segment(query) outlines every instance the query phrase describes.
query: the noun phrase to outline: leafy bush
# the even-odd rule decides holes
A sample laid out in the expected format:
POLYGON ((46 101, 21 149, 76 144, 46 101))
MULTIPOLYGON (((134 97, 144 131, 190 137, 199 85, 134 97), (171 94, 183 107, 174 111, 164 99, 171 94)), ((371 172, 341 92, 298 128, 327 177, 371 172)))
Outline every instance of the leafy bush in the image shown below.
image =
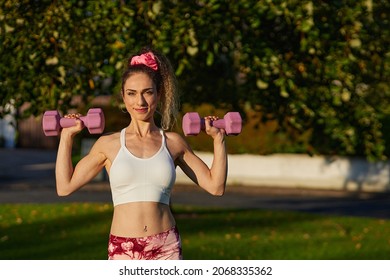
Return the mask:
MULTIPOLYGON (((209 103, 223 109, 234 109, 245 113, 246 106, 259 113, 257 117, 259 124, 272 119, 277 123, 277 135, 285 135, 297 148, 291 149, 314 153, 349 155, 363 155, 371 159, 384 159, 386 145, 383 133, 383 120, 389 116, 390 32, 390 2, 385 0, 300 1, 296 0, 196 1, 76 1, 24 1, 2 1, 0 8, 0 37, 2 42, 0 66, 0 78, 1 108, 12 102, 17 108, 27 102, 31 105, 25 114, 39 115, 47 108, 57 108, 64 110, 77 105, 70 102, 75 95, 82 96, 87 105, 97 94, 112 94, 116 92, 122 70, 130 53, 142 46, 150 44, 163 51, 173 62, 181 84, 183 103, 195 105, 209 103), (307 144, 299 140, 308 136, 307 144)), ((0 114, 8 113, 2 108, 0 114)))

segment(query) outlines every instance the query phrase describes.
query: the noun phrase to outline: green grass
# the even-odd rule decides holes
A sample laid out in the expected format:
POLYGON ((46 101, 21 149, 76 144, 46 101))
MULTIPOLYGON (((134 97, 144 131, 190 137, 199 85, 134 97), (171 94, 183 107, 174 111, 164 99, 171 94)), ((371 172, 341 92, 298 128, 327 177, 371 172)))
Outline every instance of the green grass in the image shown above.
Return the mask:
MULTIPOLYGON (((390 221, 381 219, 325 216, 303 213, 278 211, 256 210, 224 209, 175 206, 173 209, 182 238, 184 259, 264 259, 297 260, 314 259, 318 260, 329 259, 388 259, 390 255, 390 221)), ((107 244, 112 212, 112 205, 105 203, 65 203, 61 204, 0 204, 0 259, 107 259, 107 244)))

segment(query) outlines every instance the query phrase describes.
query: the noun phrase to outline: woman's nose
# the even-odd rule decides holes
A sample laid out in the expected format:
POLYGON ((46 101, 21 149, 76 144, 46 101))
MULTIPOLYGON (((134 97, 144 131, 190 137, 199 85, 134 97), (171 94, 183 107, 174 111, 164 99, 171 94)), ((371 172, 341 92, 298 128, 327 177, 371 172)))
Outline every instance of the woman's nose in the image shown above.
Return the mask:
POLYGON ((141 106, 144 105, 145 105, 146 101, 145 103, 145 99, 143 95, 141 94, 139 94, 137 98, 137 105, 141 106))

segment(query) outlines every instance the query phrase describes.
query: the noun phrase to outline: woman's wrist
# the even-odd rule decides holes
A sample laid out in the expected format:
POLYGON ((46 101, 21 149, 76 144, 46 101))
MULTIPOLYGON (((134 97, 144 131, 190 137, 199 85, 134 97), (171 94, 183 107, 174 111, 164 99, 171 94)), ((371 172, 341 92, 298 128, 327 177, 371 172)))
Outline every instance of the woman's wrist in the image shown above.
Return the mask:
POLYGON ((61 134, 61 138, 64 139, 69 140, 73 140, 76 134, 70 132, 65 129, 62 129, 61 134))
POLYGON ((225 142, 225 135, 223 133, 220 133, 216 134, 213 138, 214 144, 224 144, 225 142))

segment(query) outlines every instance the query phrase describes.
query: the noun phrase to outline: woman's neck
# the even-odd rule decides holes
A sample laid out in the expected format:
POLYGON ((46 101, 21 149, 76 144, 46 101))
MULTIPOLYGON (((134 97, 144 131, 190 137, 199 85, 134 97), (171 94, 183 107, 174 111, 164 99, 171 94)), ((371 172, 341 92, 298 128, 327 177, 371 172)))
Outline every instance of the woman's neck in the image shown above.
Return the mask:
POLYGON ((133 133, 143 137, 151 133, 152 132, 159 131, 159 129, 155 123, 153 122, 155 121, 149 122, 151 121, 148 122, 132 120, 126 130, 129 133, 133 133))

